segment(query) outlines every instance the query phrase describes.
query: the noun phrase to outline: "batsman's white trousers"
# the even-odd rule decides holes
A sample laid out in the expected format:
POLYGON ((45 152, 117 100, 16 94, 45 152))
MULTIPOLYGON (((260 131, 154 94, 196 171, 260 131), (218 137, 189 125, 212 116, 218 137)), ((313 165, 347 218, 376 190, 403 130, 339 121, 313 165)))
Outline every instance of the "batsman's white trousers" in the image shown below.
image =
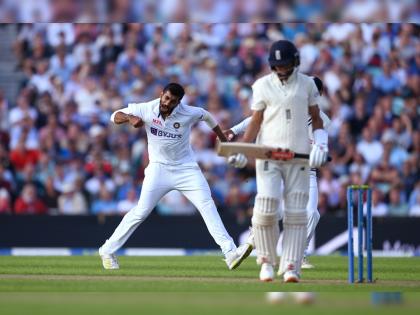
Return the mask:
POLYGON ((233 240, 226 230, 217 210, 211 195, 210 189, 206 180, 197 164, 172 166, 159 163, 150 163, 145 170, 145 176, 138 204, 125 215, 121 222, 112 235, 100 249, 100 254, 113 254, 123 245, 139 225, 145 220, 162 197, 171 190, 179 190, 196 207, 203 218, 209 232, 221 249, 224 254, 237 248, 233 240))
MULTIPOLYGON (((309 171, 307 163, 286 163, 267 160, 256 160, 256 177, 258 194, 278 199, 283 201, 284 197, 294 191, 300 191, 309 193, 309 171)), ((282 206, 281 212, 284 212, 284 206, 282 206)))

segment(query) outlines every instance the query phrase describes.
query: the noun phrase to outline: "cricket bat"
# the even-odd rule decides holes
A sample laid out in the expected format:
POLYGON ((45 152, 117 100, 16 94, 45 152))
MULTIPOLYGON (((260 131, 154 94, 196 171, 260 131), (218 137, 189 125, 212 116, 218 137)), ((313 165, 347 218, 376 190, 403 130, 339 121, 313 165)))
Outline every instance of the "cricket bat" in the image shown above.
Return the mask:
MULTIPOLYGON (((277 148, 261 145, 251 143, 237 142, 219 142, 217 145, 217 151, 218 155, 227 157, 234 154, 238 153, 242 153, 248 157, 259 159, 268 159, 273 160, 288 161, 294 159, 309 159, 309 154, 296 153, 287 149, 277 148)), ((331 161, 331 157, 328 157, 328 161, 331 161)))

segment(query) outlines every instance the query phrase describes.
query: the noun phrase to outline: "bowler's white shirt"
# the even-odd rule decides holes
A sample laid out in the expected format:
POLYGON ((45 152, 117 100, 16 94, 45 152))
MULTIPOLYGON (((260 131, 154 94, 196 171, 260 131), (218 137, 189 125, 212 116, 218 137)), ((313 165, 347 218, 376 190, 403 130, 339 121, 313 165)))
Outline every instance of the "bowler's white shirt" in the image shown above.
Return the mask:
POLYGON ((297 68, 284 85, 274 72, 259 79, 252 85, 253 93, 253 97, 251 105, 251 110, 258 111, 264 110, 263 119, 256 143, 266 145, 289 149, 295 152, 308 154, 310 150, 310 144, 308 140, 308 117, 309 119, 308 107, 318 105, 319 93, 315 84, 312 78, 299 72, 298 73, 297 68))
POLYGON ((116 111, 111 117, 111 121, 114 121, 115 114, 120 111, 127 114, 135 115, 143 120, 147 134, 148 144, 149 161, 152 162, 171 165, 190 164, 196 164, 196 160, 190 144, 190 135, 191 127, 197 122, 202 120, 207 122, 212 130, 216 125, 210 113, 203 109, 198 107, 193 107, 180 103, 165 120, 161 117, 159 110, 160 99, 156 99, 149 102, 143 103, 130 103, 126 108, 116 111))

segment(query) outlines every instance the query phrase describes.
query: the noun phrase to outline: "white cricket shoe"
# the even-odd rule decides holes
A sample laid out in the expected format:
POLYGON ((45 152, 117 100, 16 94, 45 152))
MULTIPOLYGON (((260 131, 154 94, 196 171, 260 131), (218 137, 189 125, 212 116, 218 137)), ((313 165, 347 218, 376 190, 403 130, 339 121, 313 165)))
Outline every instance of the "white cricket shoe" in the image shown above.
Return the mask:
POLYGON ((119 269, 119 266, 118 261, 116 255, 112 254, 110 255, 103 255, 101 256, 102 262, 104 269, 111 270, 119 269))
POLYGON ((240 246, 236 249, 236 250, 228 252, 225 256, 225 261, 227 265, 230 270, 236 269, 250 254, 251 253, 253 248, 252 245, 247 243, 240 246))
POLYGON ((254 234, 252 226, 249 229, 249 233, 246 243, 250 244, 254 249, 255 247, 255 245, 254 234))
POLYGON ((302 265, 301 268, 304 269, 311 269, 315 268, 315 266, 309 262, 308 258, 305 255, 302 261, 302 265))
POLYGON ((274 280, 274 270, 273 265, 272 265, 268 263, 264 263, 261 265, 260 276, 259 274, 260 280, 261 281, 266 282, 270 282, 274 280))
POLYGON ((288 270, 284 273, 283 278, 284 282, 287 283, 298 283, 300 280, 299 274, 295 271, 297 270, 288 270))
POLYGON ((101 250, 99 250, 100 256, 102 260, 102 264, 104 269, 111 270, 119 269, 119 262, 118 264, 117 256, 114 254, 101 254, 101 250))

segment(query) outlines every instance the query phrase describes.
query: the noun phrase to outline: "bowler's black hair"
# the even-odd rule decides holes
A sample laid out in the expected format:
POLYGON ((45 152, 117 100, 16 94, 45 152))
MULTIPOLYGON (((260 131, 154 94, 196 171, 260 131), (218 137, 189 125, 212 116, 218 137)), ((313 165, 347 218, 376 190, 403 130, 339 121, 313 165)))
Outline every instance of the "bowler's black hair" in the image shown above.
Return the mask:
POLYGON ((181 100, 185 94, 184 88, 179 84, 174 82, 171 82, 164 87, 163 92, 164 93, 167 91, 169 91, 172 95, 177 96, 179 100, 181 100))

